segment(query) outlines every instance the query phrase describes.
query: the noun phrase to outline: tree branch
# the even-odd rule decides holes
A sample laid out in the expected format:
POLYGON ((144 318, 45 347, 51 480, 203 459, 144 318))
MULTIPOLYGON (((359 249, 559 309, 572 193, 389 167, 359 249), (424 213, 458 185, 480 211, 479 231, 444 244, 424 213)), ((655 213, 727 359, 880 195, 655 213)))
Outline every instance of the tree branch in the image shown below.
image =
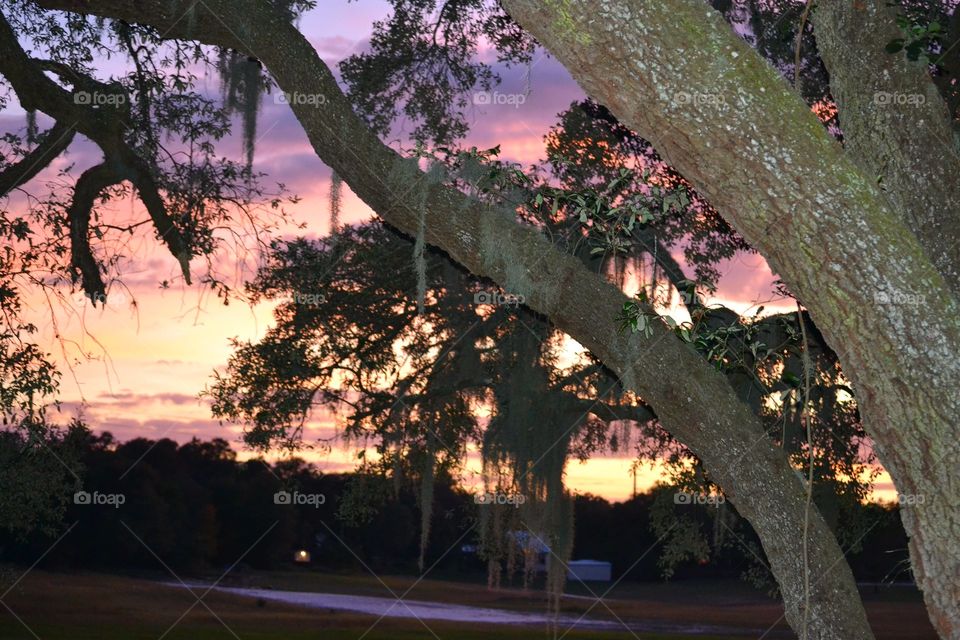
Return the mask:
POLYGON ((189 260, 191 255, 188 243, 176 227, 166 208, 148 163, 127 144, 125 135, 130 125, 128 97, 118 85, 107 85, 78 72, 70 67, 57 62, 31 59, 22 48, 5 16, 0 12, 0 72, 10 83, 24 108, 42 111, 61 123, 70 122, 76 130, 96 143, 105 154, 105 161, 122 180, 129 180, 136 186, 157 230, 158 235, 179 263, 186 281, 190 283, 189 260), (101 95, 115 95, 117 99, 108 104, 91 104, 91 100, 81 100, 81 93, 67 91, 45 75, 44 70, 52 71, 90 96, 101 95))
POLYGON ((895 209, 905 214, 905 221, 956 294, 960 293, 960 243, 956 234, 960 226, 960 157, 954 131, 952 114, 931 77, 925 60, 909 61, 903 51, 892 55, 885 50, 887 43, 903 35, 895 23, 896 8, 885 0, 861 0, 857 2, 835 1, 818 3, 812 17, 818 49, 830 75, 830 90, 837 103, 847 156, 867 175, 875 179, 895 209))
POLYGON ((96 199, 105 188, 119 183, 122 179, 108 164, 102 163, 84 171, 75 184, 72 202, 68 210, 71 244, 71 268, 74 273, 74 281, 80 280, 83 290, 94 305, 99 301, 105 301, 105 286, 100 274, 100 267, 91 250, 89 242, 89 221, 96 199))
POLYGON ((58 121, 43 137, 35 148, 21 159, 0 171, 0 197, 4 196, 14 189, 30 181, 45 168, 71 144, 75 131, 73 126, 58 121))

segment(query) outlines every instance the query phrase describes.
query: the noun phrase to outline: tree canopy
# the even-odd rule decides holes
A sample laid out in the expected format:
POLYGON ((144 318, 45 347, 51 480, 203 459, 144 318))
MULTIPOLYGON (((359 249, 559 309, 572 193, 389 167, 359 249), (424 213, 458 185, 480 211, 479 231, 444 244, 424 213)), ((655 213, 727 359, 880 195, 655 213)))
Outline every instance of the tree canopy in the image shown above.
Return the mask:
MULTIPOLYGON (((36 158, 61 152, 68 122, 102 149, 105 161, 81 173, 67 196, 45 198, 29 215, 45 232, 38 252, 23 217, 11 216, 4 228, 26 249, 8 255, 12 283, 38 264, 97 300, 107 292, 101 272, 113 262, 95 254, 91 240, 131 232, 134 224, 113 228, 92 215, 98 201, 135 188, 155 231, 190 280, 189 258, 213 255, 220 245, 214 229, 261 217, 233 214, 266 203, 273 212, 280 204, 257 187, 250 166, 257 97, 264 87, 324 97, 322 108, 308 102, 291 105, 316 152, 386 224, 411 238, 409 289, 390 286, 374 319, 384 323, 369 344, 352 323, 297 304, 297 269, 363 253, 362 233, 347 230, 319 248, 298 241, 273 246, 273 268, 262 271, 254 293, 292 292, 266 342, 240 347, 231 372, 213 392, 223 416, 251 420, 253 443, 296 442, 295 424, 315 401, 360 403, 355 426, 373 427, 388 448, 409 434, 422 436, 421 474, 435 473, 437 415, 461 434, 476 428, 468 404, 480 398, 477 387, 455 388, 435 400, 423 389, 452 382, 449 376, 432 377, 445 332, 471 312, 449 287, 470 291, 476 282, 428 252, 429 243, 479 279, 489 278, 527 310, 497 309, 487 324, 501 375, 546 395, 554 384, 549 338, 563 332, 591 353, 583 371, 608 377, 695 456, 757 533, 783 594, 788 620, 804 637, 867 638, 872 636, 837 539, 813 501, 817 476, 836 480, 862 463, 856 442, 868 433, 901 492, 930 498, 903 510, 914 568, 936 628, 946 638, 957 631, 957 550, 948 546, 957 523, 957 477, 948 467, 956 442, 959 267, 954 50, 957 16, 947 4, 893 6, 877 1, 826 4, 717 2, 714 10, 697 1, 395 2, 392 18, 375 26, 370 50, 343 63, 345 93, 293 20, 305 4, 256 1, 208 3, 44 0, 16 5, 0 26, 0 72, 25 107, 55 121, 46 137, 17 139, 2 182, 21 189, 36 158), (464 95, 496 81, 490 65, 476 59, 480 40, 492 42, 500 60, 523 64, 537 42, 559 58, 592 99, 568 110, 547 140, 549 176, 501 163, 487 154, 453 148, 465 130, 464 95), (717 276, 711 265, 748 245, 763 255, 806 309, 793 318, 745 320, 701 306, 700 294, 717 276), (195 95, 181 112, 193 64, 215 64, 224 77, 224 99, 216 106, 195 95), (246 163, 217 158, 214 143, 226 134, 224 115, 238 108, 245 114, 246 163), (103 54, 122 50, 136 69, 127 77, 96 80, 90 43, 103 54), (401 115, 415 121, 413 153, 402 154, 382 142, 401 115), (687 306, 690 322, 666 318, 655 290, 660 281, 687 306), (625 296, 622 275, 646 262, 654 290, 625 296), (154 120, 195 153, 182 158, 162 148, 154 120), (695 272, 688 275, 662 249, 680 245, 695 272), (381 407, 413 390, 422 396, 416 408, 381 407), (403 372, 389 358, 398 340, 413 364, 403 372), (373 367, 342 375, 359 355, 373 367), (39 7, 64 11, 59 20, 42 20, 39 7), (28 54, 17 37, 18 30, 38 51, 28 54), (81 95, 101 96, 103 104, 84 104, 81 95), (344 379, 358 396, 339 393, 344 379), (779 440, 768 432, 782 420, 779 440)), ((498 411, 488 428, 522 477, 545 432, 528 437, 511 415, 530 416, 535 400, 494 377, 479 385, 495 398, 498 411)), ((468 377, 484 366, 482 342, 451 348, 468 377)), ((371 316, 348 288, 342 301, 360 318, 371 316)), ((555 471, 533 493, 558 492, 555 471)), ((228 293, 212 271, 203 281, 228 293)), ((543 522, 568 519, 557 506, 543 522)), ((30 329, 12 324, 14 341, 30 329)), ((382 235, 375 254, 394 241, 382 235)))

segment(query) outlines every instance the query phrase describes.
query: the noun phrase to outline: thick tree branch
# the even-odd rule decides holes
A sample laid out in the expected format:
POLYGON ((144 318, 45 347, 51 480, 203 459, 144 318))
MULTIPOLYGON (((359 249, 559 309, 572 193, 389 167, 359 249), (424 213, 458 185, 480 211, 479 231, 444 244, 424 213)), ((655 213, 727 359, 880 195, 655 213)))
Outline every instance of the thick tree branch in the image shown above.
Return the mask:
MULTIPOLYGON (((627 299, 622 292, 587 271, 575 257, 561 253, 535 230, 518 224, 512 212, 499 212, 438 183, 378 140, 354 113, 329 70, 301 33, 267 2, 212 0, 202 3, 134 0, 39 0, 41 6, 93 14, 151 25, 168 37, 192 39, 237 49, 261 59, 284 92, 324 96, 322 107, 312 106, 305 101, 290 101, 317 154, 339 174, 362 200, 392 225, 414 236, 423 215, 430 243, 442 249, 475 274, 492 278, 507 290, 524 295, 529 306, 544 315, 594 353, 654 407, 664 426, 696 454, 759 534, 784 593, 791 621, 797 621, 803 571, 792 538, 803 526, 804 488, 781 451, 768 440, 761 422, 740 402, 725 379, 664 326, 656 325, 652 339, 618 333, 615 320, 627 299)), ((811 521, 811 570, 820 577, 812 599, 814 626, 821 638, 834 637, 846 640, 871 637, 848 566, 829 528, 818 514, 811 521), (834 616, 839 601, 844 615, 834 616)), ((814 120, 803 136, 820 126, 814 120)))
POLYGON ((905 221, 956 294, 960 292, 960 241, 960 149, 955 138, 951 112, 931 77, 925 61, 910 61, 903 52, 891 54, 884 50, 887 43, 903 35, 895 23, 896 8, 886 0, 862 0, 858 2, 834 1, 818 3, 812 17, 818 48, 830 75, 830 90, 837 103, 847 156, 868 175, 877 179, 880 187, 895 209, 905 215, 905 221))
POLYGON ((45 168, 70 145, 74 136, 74 127, 61 122, 56 122, 52 128, 45 134, 34 149, 18 161, 0 171, 0 197, 4 196, 14 189, 30 181, 45 168))
MULTIPOLYGON (((41 111, 52 117, 59 123, 67 123, 99 146, 105 155, 105 162, 121 180, 128 180, 136 186, 156 228, 159 237, 178 261, 186 281, 190 283, 189 260, 191 256, 189 245, 176 227, 161 196, 148 164, 126 142, 125 135, 130 123, 128 97, 119 86, 102 83, 58 62, 31 59, 22 48, 5 16, 0 13, 0 72, 10 83, 24 108, 41 111), (74 86, 75 92, 67 91, 47 76, 43 70, 52 71, 74 86), (101 104, 97 101, 81 99, 81 91, 86 92, 86 98, 108 95, 116 96, 116 100, 101 104)), ((94 295, 90 290, 85 289, 88 295, 94 295)))
POLYGON ((108 164, 104 163, 95 166, 83 172, 75 184, 72 202, 68 210, 71 244, 71 268, 74 273, 74 281, 79 279, 84 292, 94 305, 99 301, 105 301, 105 286, 100 274, 100 267, 91 250, 89 242, 89 221, 96 200, 103 190, 120 182, 121 178, 108 164))
POLYGON ((571 405, 580 418, 590 414, 606 422, 615 421, 631 421, 641 424, 645 424, 657 421, 657 416, 648 405, 623 405, 584 399, 579 399, 571 405))

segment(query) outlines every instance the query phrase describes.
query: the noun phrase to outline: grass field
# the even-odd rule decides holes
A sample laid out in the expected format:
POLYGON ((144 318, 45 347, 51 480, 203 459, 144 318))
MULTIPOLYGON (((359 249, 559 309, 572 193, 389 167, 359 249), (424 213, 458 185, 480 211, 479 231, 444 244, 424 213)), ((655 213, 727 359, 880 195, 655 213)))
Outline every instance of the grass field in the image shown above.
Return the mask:
MULTIPOLYGON (((33 570, 2 601, 9 609, 0 606, 0 639, 5 640, 156 640, 160 638, 178 640, 303 640, 310 639, 349 640, 402 640, 406 639, 505 640, 553 637, 545 627, 521 627, 390 619, 375 622, 375 617, 340 612, 308 609, 269 602, 262 606, 251 599, 212 591, 200 605, 187 590, 167 587, 152 581, 92 573, 62 574, 33 570)), ((783 611, 775 602, 762 598, 739 585, 631 585, 614 590, 607 601, 614 614, 601 605, 592 609, 590 616, 628 619, 691 622, 765 628, 778 619, 783 611)), ((491 591, 469 584, 425 579, 410 590, 405 599, 440 601, 519 610, 543 611, 542 595, 513 590, 491 591)), ((915 596, 889 595, 868 599, 868 608, 879 639, 922 640, 935 637, 915 596)), ((281 589, 333 592, 386 597, 390 593, 373 577, 321 574, 310 572, 275 572, 251 577, 258 585, 281 589)), ((634 633, 574 631, 564 637, 570 640, 623 640, 627 638, 684 640, 685 636, 634 633)), ((570 614, 584 611, 592 604, 587 599, 567 598, 562 608, 570 614)), ((386 584, 400 595, 415 582, 409 578, 385 577, 386 584)), ((774 637, 784 637, 785 626, 781 620, 774 637)), ((725 637, 698 635, 703 640, 725 637)))

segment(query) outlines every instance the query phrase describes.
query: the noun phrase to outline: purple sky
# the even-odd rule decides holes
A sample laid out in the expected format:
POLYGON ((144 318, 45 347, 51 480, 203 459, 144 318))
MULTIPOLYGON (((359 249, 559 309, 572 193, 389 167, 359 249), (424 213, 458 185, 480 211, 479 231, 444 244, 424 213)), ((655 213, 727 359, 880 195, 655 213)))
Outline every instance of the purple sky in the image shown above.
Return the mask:
MULTIPOLYGON (((238 429, 219 425, 196 395, 210 379, 211 371, 227 362, 229 337, 257 338, 271 320, 268 307, 250 308, 238 303, 225 307, 195 288, 178 286, 166 291, 158 290, 158 281, 176 274, 176 265, 149 237, 138 241, 138 260, 127 268, 136 310, 125 300, 118 300, 102 311, 79 305, 75 311, 58 310, 56 327, 42 299, 33 300, 36 320, 53 349, 60 350, 53 337, 56 332, 77 344, 58 358, 73 365, 62 383, 66 412, 82 410, 92 425, 126 439, 139 436, 177 439, 223 437, 236 442, 238 429), (94 359, 75 358, 81 350, 92 354, 94 359)), ((584 95, 565 70, 551 57, 538 54, 529 68, 502 69, 503 83, 497 91, 527 95, 524 104, 478 106, 471 112, 472 128, 466 144, 486 148, 500 144, 504 158, 528 164, 544 157, 543 137, 561 112, 584 95)), ((317 236, 327 231, 327 197, 331 172, 314 153, 290 109, 267 96, 263 100, 256 145, 256 169, 269 174, 268 181, 281 181, 303 200, 290 210, 308 226, 306 233, 317 236)), ((388 4, 378 0, 351 2, 326 0, 302 19, 301 28, 331 68, 344 57, 365 48, 373 21, 387 16, 388 4)), ((717 301, 740 310, 771 298, 771 275, 762 257, 744 254, 724 263, 717 301)), ((585 464, 570 463, 567 480, 574 489, 616 498, 628 496, 631 489, 630 459, 622 455, 598 458, 585 464)), ((77 140, 70 149, 69 160, 59 160, 54 170, 74 162, 74 176, 100 159, 98 151, 86 140, 77 140)), ((312 451, 306 456, 330 471, 352 467, 352 451, 337 446, 331 452, 312 451)), ((372 212, 350 193, 344 198, 345 223, 368 219, 372 212)), ((333 433, 337 418, 321 414, 312 420, 308 432, 325 438, 333 433)), ((0 116, 0 132, 23 128, 23 117, 12 110, 0 116)), ((640 486, 649 486, 656 478, 655 471, 642 472, 640 486)), ((130 206, 116 207, 118 216, 131 216, 130 206)), ((217 78, 206 80, 209 92, 218 91, 217 78)), ((227 147, 241 160, 239 140, 227 147)))

